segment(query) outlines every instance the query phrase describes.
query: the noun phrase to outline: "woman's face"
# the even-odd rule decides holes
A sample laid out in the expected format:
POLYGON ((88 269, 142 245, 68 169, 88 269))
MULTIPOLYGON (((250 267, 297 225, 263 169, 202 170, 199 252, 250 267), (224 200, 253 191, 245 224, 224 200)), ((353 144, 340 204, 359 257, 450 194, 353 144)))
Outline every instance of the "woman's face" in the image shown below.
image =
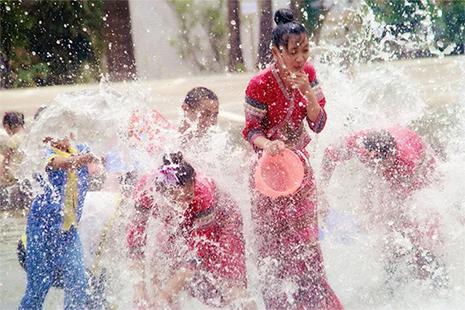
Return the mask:
POLYGON ((283 46, 278 48, 273 46, 272 51, 275 61, 280 69, 286 72, 290 73, 294 73, 303 71, 304 66, 309 56, 309 44, 308 37, 305 33, 298 35, 290 35, 288 41, 287 47, 283 46))

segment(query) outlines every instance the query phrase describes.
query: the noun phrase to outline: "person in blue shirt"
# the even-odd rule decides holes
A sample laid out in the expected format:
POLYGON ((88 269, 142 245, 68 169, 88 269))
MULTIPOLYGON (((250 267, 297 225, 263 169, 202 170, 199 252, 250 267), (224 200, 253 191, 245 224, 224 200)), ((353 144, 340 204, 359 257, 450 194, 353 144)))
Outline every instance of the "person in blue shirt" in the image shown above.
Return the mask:
POLYGON ((77 229, 88 187, 88 164, 96 160, 95 156, 91 154, 86 146, 81 144, 74 146, 69 137, 58 139, 48 137, 44 140, 50 147, 47 152, 47 159, 46 172, 49 180, 42 193, 36 196, 32 203, 27 221, 26 234, 26 262, 27 282, 26 291, 18 309, 41 309, 47 293, 59 274, 61 275, 65 294, 64 301, 65 309, 85 309, 88 297, 86 293, 87 281, 83 260, 82 247, 77 229))

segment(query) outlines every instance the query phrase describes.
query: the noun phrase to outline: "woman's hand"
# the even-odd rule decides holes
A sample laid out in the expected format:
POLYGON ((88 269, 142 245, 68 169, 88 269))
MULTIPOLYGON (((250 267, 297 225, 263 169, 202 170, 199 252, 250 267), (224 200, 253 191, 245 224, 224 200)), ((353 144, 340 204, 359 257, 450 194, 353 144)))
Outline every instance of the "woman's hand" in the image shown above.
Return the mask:
POLYGON ((307 100, 308 104, 307 105, 307 115, 311 121, 315 121, 320 113, 321 109, 320 105, 319 105, 314 92, 311 86, 306 73, 302 71, 291 73, 290 74, 289 80, 291 85, 294 89, 298 89, 307 100))
POLYGON ((134 288, 133 300, 134 308, 138 310, 152 309, 152 306, 149 300, 149 294, 148 294, 146 286, 145 281, 141 281, 135 285, 134 288))
POLYGON ((157 301, 159 308, 168 308, 173 305, 175 301, 175 297, 183 290, 186 284, 193 275, 193 271, 186 269, 182 268, 175 272, 175 273, 162 289, 159 289, 157 295, 157 301))
POLYGON ((94 155, 95 154, 89 153, 84 153, 86 154, 82 154, 74 156, 71 158, 73 159, 72 164, 73 168, 77 168, 91 163, 95 163, 99 161, 99 158, 94 155))
POLYGON ((282 152, 286 147, 285 143, 283 141, 279 140, 272 140, 274 141, 268 140, 264 145, 263 150, 267 153, 273 156, 278 154, 282 152))
POLYGON ((292 88, 297 89, 298 89, 305 95, 308 93, 313 93, 313 91, 310 85, 309 78, 308 80, 308 76, 304 71, 300 71, 298 72, 290 72, 289 75, 289 84, 290 82, 292 88))

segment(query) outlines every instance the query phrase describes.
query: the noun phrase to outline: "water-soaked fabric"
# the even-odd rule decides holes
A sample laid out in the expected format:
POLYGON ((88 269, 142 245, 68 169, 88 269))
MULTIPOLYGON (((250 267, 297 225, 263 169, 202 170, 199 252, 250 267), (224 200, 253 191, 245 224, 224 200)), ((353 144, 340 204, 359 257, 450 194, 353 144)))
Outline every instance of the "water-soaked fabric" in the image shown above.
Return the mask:
POLYGON ((30 225, 27 230, 28 240, 26 259, 27 281, 26 292, 18 309, 41 309, 48 291, 57 279, 57 273, 61 272, 65 297, 64 301, 65 305, 65 309, 85 309, 87 300, 86 290, 87 284, 82 253, 82 246, 77 231, 73 226, 68 232, 63 232, 59 230, 46 230, 43 225, 35 226, 30 225))
POLYGON ((323 258, 318 240, 318 227, 315 197, 315 185, 312 172, 306 160, 301 156, 305 166, 305 174, 304 181, 299 190, 293 195, 272 199, 264 196, 254 191, 252 216, 254 224, 256 241, 258 252, 258 267, 263 296, 267 309, 319 309, 336 310, 344 308, 328 283, 324 268, 323 258))
MULTIPOLYGON (((423 188, 432 182, 437 165, 437 161, 433 152, 420 136, 408 128, 404 127, 394 127, 385 129, 392 135, 396 143, 396 153, 395 160, 391 166, 386 168, 381 171, 382 176, 388 183, 391 189, 397 196, 405 198, 410 196, 417 190, 423 188)), ((364 146, 363 139, 374 130, 363 130, 352 134, 346 137, 341 145, 331 145, 325 151, 325 156, 334 163, 346 161, 355 157, 363 163, 369 162, 369 155, 364 146)))
MULTIPOLYGON (((61 272, 65 296, 65 309, 84 309, 87 298, 86 291, 87 283, 83 260, 82 247, 76 227, 79 221, 88 185, 88 173, 86 165, 75 170, 77 190, 75 203, 73 210, 72 225, 68 227, 63 227, 67 180, 68 173, 60 169, 54 169, 48 165, 46 170, 50 184, 43 183, 44 187, 44 192, 36 196, 31 205, 31 209, 28 215, 26 231, 26 260, 27 284, 25 294, 20 305, 20 309, 41 309, 47 292, 57 278, 57 274, 61 272)), ((86 152, 87 148, 83 145, 77 145, 78 152, 86 152)))
POLYGON ((305 128, 304 123, 315 133, 321 132, 326 124, 327 116, 324 108, 326 100, 317 79, 314 67, 308 62, 304 68, 321 109, 316 121, 308 120, 306 108, 309 103, 298 89, 286 89, 273 64, 252 78, 247 86, 245 112, 246 119, 243 135, 246 140, 250 142, 260 157, 261 151, 253 143, 256 138, 261 136, 271 140, 280 140, 297 153, 304 164, 305 174, 303 183, 295 194, 273 200, 262 195, 253 189, 254 185, 253 174, 251 172, 252 203, 252 215, 254 223, 258 255, 259 278, 265 303, 267 309, 342 309, 342 305, 328 283, 323 266, 323 260, 318 242, 318 226, 316 214, 315 185, 311 168, 308 162, 308 155, 305 149, 311 139, 305 128))
MULTIPOLYGON (((425 210, 420 213, 407 202, 415 192, 432 184, 436 177, 437 160, 431 148, 418 134, 406 127, 398 126, 384 129, 394 138, 396 145, 396 154, 391 166, 380 168, 379 177, 386 182, 386 190, 380 191, 381 195, 372 201, 365 207, 374 209, 367 214, 371 222, 386 227, 385 248, 388 274, 392 273, 393 262, 400 261, 409 255, 413 257, 411 265, 417 268, 418 278, 423 279, 427 277, 434 278, 435 282, 439 277, 446 279, 447 275, 443 268, 442 255, 438 254, 443 252, 443 237, 441 233, 442 217, 436 210, 425 210), (421 252, 433 257, 435 261, 416 258, 422 256, 421 252)), ((328 147, 325 151, 325 157, 331 160, 333 167, 339 163, 355 158, 365 165, 371 160, 362 140, 375 130, 371 129, 353 133, 345 138, 341 144, 328 147)))
POLYGON ((178 221, 160 209, 165 206, 155 204, 152 199, 153 191, 154 177, 146 174, 137 185, 135 196, 138 202, 138 209, 135 217, 129 226, 127 239, 130 252, 133 256, 141 258, 144 254, 144 248, 146 244, 153 245, 157 251, 162 252, 162 257, 169 258, 172 269, 186 268, 191 269, 194 273, 193 279, 187 287, 191 295, 208 305, 218 307, 225 306, 228 290, 233 287, 246 287, 245 249, 242 228, 242 219, 237 204, 224 193, 219 192, 212 179, 196 176, 194 191, 194 199, 178 221), (156 235, 158 240, 147 240, 146 229, 150 216, 163 223, 156 235))
POLYGON ((245 92, 246 98, 245 110, 246 122, 243 131, 244 138, 251 143, 259 136, 263 136, 274 141, 278 139, 284 141, 288 147, 295 149, 304 149, 311 139, 304 126, 306 120, 310 129, 317 133, 321 132, 325 125, 327 117, 324 107, 327 103, 316 76, 315 70, 311 64, 307 63, 304 68, 316 97, 321 108, 321 111, 315 122, 311 121, 307 118, 306 109, 308 103, 306 99, 299 90, 294 89, 289 93, 284 87, 282 82, 273 65, 262 71, 252 78, 249 83, 245 92))

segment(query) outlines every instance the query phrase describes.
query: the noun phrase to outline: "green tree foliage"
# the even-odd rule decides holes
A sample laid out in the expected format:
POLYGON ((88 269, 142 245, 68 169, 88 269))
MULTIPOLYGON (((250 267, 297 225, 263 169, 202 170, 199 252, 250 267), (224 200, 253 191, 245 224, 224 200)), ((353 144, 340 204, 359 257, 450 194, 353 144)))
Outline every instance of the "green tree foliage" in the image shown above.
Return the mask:
POLYGON ((103 0, 56 1, 32 0, 15 1, 11 0, 0 0, 0 53, 4 67, 3 71, 4 87, 41 86, 45 85, 68 84, 96 80, 100 73, 103 44, 102 34, 103 24, 103 0))
POLYGON ((455 44, 454 52, 460 54, 465 54, 465 1, 458 0, 456 1, 451 1, 444 1, 440 3, 439 8, 441 13, 438 16, 436 20, 437 26, 438 37, 444 40, 444 45, 446 46, 451 44, 455 44))
POLYGON ((227 47, 228 29, 226 19, 225 0, 211 1, 179 0, 168 0, 177 18, 180 28, 176 37, 171 39, 171 43, 176 47, 183 58, 188 59, 201 71, 223 71, 227 64, 227 47), (204 37, 208 37, 208 42, 201 41, 204 37))
POLYGON ((393 35, 415 32, 425 17, 418 9, 425 10, 429 9, 432 5, 430 1, 412 0, 408 1, 404 0, 392 0, 388 1, 378 0, 366 0, 366 4, 370 7, 377 18, 391 27, 393 35))
POLYGON ((317 45, 319 42, 321 29, 323 26, 324 21, 327 14, 331 8, 331 6, 328 6, 328 2, 324 0, 303 0, 300 6, 302 11, 303 21, 312 38, 317 45))
POLYGON ((434 36, 438 43, 437 47, 442 50, 451 45, 456 46, 452 49, 452 53, 464 53, 465 27, 465 1, 459 0, 444 0, 440 1, 426 0, 392 0, 388 1, 380 0, 366 0, 366 2, 372 10, 378 20, 385 23, 389 27, 389 31, 394 35, 401 35, 405 33, 413 33, 418 32, 426 18, 430 16, 432 23, 432 28, 434 32, 434 36))
MULTIPOLYGON (((384 31, 394 38, 413 40, 415 35, 419 44, 417 44, 418 50, 409 52, 404 50, 405 46, 391 46, 395 51, 398 47, 397 57, 426 56, 431 55, 430 50, 431 46, 424 42, 430 38, 425 29, 429 26, 428 23, 431 22, 431 28, 434 39, 437 42, 435 48, 445 51, 449 47, 448 51, 454 53, 464 53, 465 29, 465 0, 460 0, 360 0, 362 20, 367 12, 366 7, 373 13, 377 21, 384 25, 384 31), (424 41, 423 50, 419 41, 424 41)), ((320 0, 301 0, 301 5, 303 13, 303 20, 312 38, 318 44, 321 29, 324 25, 327 14, 331 7, 328 7, 328 1, 320 0)), ((354 2, 347 0, 347 4, 354 2)))

